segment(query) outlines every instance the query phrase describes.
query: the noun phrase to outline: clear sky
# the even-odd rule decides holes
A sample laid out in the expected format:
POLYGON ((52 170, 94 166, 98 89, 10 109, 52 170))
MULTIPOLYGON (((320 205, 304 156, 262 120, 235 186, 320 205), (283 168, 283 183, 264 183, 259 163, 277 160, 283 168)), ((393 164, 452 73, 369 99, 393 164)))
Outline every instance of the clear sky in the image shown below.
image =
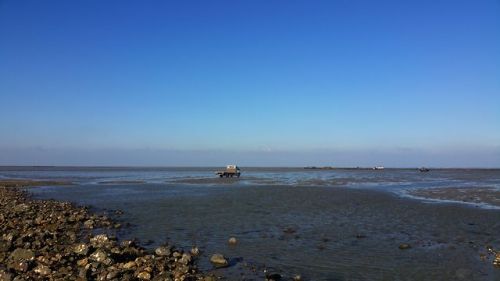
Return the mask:
POLYGON ((38 1, 0 0, 0 165, 222 165, 228 162, 256 166, 291 166, 314 165, 352 166, 375 165, 395 166, 500 167, 500 1, 491 0, 405 1, 269 1, 97 1, 38 1))

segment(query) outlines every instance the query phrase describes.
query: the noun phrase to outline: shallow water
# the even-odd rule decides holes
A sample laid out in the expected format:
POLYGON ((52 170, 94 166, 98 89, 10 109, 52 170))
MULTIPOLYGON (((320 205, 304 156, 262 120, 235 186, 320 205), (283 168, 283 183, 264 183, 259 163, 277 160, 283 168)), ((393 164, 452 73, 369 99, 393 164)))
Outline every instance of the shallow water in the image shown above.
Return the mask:
POLYGON ((120 209, 126 212, 120 219, 133 224, 121 232, 122 237, 137 237, 142 241, 154 240, 152 247, 167 240, 187 249, 196 244, 204 253, 199 266, 206 270, 210 269, 207 259, 211 253, 220 252, 232 259, 233 266, 219 271, 231 280, 263 278, 262 269, 281 271, 288 276, 299 274, 309 280, 500 280, 500 269, 493 267, 486 246, 500 249, 500 210, 484 208, 480 201, 470 206, 459 202, 431 204, 402 196, 414 190, 457 187, 474 190, 475 187, 498 189, 500 178, 499 170, 436 170, 426 173, 410 170, 314 170, 292 169, 245 169, 242 179, 214 179, 211 168, 143 169, 56 168, 30 169, 3 168, 0 173, 4 178, 69 179, 79 184, 71 187, 48 187, 31 189, 36 197, 67 200, 80 204, 91 205, 97 209, 120 209), (227 239, 232 236, 238 239, 237 246, 228 246, 227 239), (397 247, 402 243, 409 243, 413 248, 403 251, 397 247))

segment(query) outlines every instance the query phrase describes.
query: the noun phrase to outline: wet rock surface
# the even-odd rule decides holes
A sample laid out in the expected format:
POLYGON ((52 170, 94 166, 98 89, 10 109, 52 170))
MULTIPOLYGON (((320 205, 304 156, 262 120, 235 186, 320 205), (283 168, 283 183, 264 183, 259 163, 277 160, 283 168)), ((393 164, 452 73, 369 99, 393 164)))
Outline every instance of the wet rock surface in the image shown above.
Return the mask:
POLYGON ((106 233, 107 229, 113 228, 114 224, 109 218, 92 214, 85 208, 75 206, 69 203, 50 200, 32 200, 26 191, 18 188, 0 186, 0 280, 204 280, 206 276, 198 272, 193 256, 170 246, 163 246, 149 252, 132 241, 125 241, 121 243, 115 238, 106 233), (101 229, 104 233, 94 234, 101 229))
POLYGON ((221 254, 215 254, 211 256, 210 261, 213 265, 214 267, 218 268, 227 267, 228 265, 229 264, 227 259, 221 254))

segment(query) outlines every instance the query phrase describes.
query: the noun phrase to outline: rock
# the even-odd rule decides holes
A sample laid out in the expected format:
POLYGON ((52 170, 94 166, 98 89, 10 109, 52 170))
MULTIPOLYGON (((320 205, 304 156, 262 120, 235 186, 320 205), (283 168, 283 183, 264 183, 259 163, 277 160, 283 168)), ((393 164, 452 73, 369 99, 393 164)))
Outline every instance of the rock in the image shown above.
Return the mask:
POLYGON ((50 274, 51 273, 51 269, 48 266, 40 264, 34 270, 34 272, 42 276, 46 276, 50 274))
POLYGON ((0 281, 11 281, 12 279, 12 275, 9 273, 3 270, 0 270, 0 281))
POLYGON ((198 247, 192 247, 190 251, 193 256, 198 256, 200 253, 200 249, 199 251, 198 247))
POLYGON ((131 261, 129 262, 128 262, 123 265, 123 269, 128 270, 130 270, 136 267, 136 263, 135 261, 131 261))
POLYGON ((74 253, 78 254, 79 255, 87 255, 89 250, 89 248, 87 244, 84 243, 80 243, 74 246, 74 253))
POLYGON ((88 263, 88 258, 85 258, 77 261, 77 265, 81 267, 85 267, 88 263))
POLYGON ((92 220, 88 220, 84 222, 84 227, 89 229, 93 229, 94 225, 94 221, 92 220))
POLYGON ((301 275, 298 275, 298 274, 294 276, 293 279, 295 281, 301 281, 302 279, 301 275))
POLYGON ((399 249, 403 250, 410 249, 411 247, 411 245, 406 243, 403 243, 399 245, 399 249))
POLYGON ((33 251, 21 248, 18 248, 12 252, 9 258, 8 267, 16 271, 23 272, 27 272, 31 262, 34 260, 35 256, 33 252, 33 251))
POLYGON ((136 242, 133 240, 125 240, 121 242, 121 246, 124 247, 134 247, 136 246, 136 242))
POLYGON ((83 280, 81 281, 85 280, 85 281, 89 279, 88 276, 89 278, 89 270, 87 268, 83 268, 79 270, 78 275, 79 279, 76 280, 83 280))
POLYGON ((163 246, 156 248, 155 250, 155 254, 159 256, 168 256, 172 253, 171 252, 170 248, 163 246))
MULTIPOLYGON (((169 274, 165 273, 167 272, 162 272, 162 273, 155 275, 153 279, 151 280, 156 281, 172 281, 172 278, 170 278, 169 274)), ((184 279, 180 279, 178 280, 182 280, 184 279)))
POLYGON ((210 261, 213 265, 217 268, 227 267, 229 263, 228 262, 225 257, 221 254, 215 254, 211 256, 210 261))
POLYGON ((106 279, 109 280, 116 278, 118 276, 118 272, 113 270, 114 271, 110 271, 106 276, 106 279))
POLYGON ((109 240, 108 236, 104 234, 99 234, 101 235, 97 235, 90 239, 91 244, 97 247, 101 247, 107 244, 109 240))
POLYGON ((184 253, 179 261, 182 264, 186 265, 190 263, 192 259, 191 255, 190 255, 186 253, 184 253))
POLYGON ((8 252, 10 249, 12 245, 12 243, 13 242, 9 241, 0 240, 0 252, 8 252))
POLYGON ((13 241, 16 235, 15 234, 11 232, 12 233, 3 234, 2 236, 2 240, 6 241, 11 242, 13 241))
POLYGON ((181 258, 182 255, 183 254, 178 251, 174 251, 172 254, 172 256, 176 259, 181 258))
POLYGON ((231 245, 236 245, 237 243, 237 239, 235 237, 231 237, 230 239, 229 237, 228 243, 231 245))
POLYGON ((10 261, 7 265, 7 267, 16 271, 21 272, 27 272, 29 267, 29 263, 27 261, 23 260, 19 260, 17 261, 10 261))
POLYGON ((143 257, 139 257, 135 259, 135 264, 136 262, 137 266, 141 266, 145 264, 148 261, 143 257))
POLYGON ((150 280, 151 278, 151 274, 145 271, 141 272, 137 275, 138 280, 139 279, 144 280, 150 280))
POLYGON ((10 256, 11 259, 15 261, 21 261, 19 260, 29 261, 33 261, 35 257, 35 255, 33 251, 21 248, 18 248, 12 252, 10 256))
POLYGON ((493 262, 493 265, 497 267, 500 267, 500 252, 496 253, 496 256, 493 262))
MULTIPOLYGON (((114 237, 107 234, 93 235, 88 228, 101 229, 120 226, 105 216, 91 214, 88 208, 77 207, 69 203, 52 200, 36 200, 29 197, 27 192, 17 189, 0 189, 0 281, 55 280, 73 280, 77 281, 98 280, 122 280, 126 281, 139 280, 171 281, 194 280, 203 280, 204 274, 198 272, 197 266, 193 262, 193 256, 198 255, 200 251, 196 247, 185 253, 180 250, 174 252, 173 248, 166 246, 151 251, 136 245, 134 241, 125 241, 120 245, 114 237)), ((227 266, 228 262, 222 257, 222 261, 215 262, 220 266, 227 266)), ((115 229, 108 232, 115 233, 115 229)))
POLYGON ((97 250, 92 254, 90 255, 90 259, 99 263, 100 263, 104 262, 107 258, 107 254, 103 251, 101 250, 97 250))
POLYGON ((16 205, 13 210, 13 211, 17 213, 22 212, 28 211, 29 207, 27 204, 23 203, 18 205, 16 205))

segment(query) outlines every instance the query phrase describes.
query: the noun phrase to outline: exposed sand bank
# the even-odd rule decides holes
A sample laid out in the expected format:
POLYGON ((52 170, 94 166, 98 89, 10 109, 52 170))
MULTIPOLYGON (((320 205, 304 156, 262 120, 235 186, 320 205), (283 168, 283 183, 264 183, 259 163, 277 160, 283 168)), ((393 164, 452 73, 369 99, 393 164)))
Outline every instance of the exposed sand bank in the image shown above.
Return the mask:
POLYGON ((489 187, 445 187, 441 188, 430 188, 413 190, 407 193, 412 196, 430 199, 434 199, 470 203, 477 204, 481 204, 485 203, 494 206, 500 207, 500 190, 495 188, 489 187))

